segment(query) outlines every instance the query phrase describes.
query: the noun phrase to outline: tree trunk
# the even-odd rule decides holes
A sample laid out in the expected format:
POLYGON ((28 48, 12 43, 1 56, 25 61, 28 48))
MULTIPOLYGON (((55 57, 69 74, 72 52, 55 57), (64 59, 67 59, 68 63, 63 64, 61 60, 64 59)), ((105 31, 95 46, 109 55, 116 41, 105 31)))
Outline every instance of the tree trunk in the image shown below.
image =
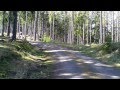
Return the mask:
MULTIPOLYGON (((105 43, 105 20, 106 19, 103 19, 103 42, 101 43, 105 43)), ((105 11, 104 13, 103 11, 104 16, 103 14, 104 17, 105 18, 105 11)))
POLYGON ((86 24, 87 28, 87 33, 86 37, 88 37, 86 39, 88 40, 86 40, 88 45, 89 41, 89 12, 88 10, 87 17, 88 17, 87 22, 87 26, 86 24))
POLYGON ((4 36, 5 24, 5 15, 6 11, 3 11, 3 16, 2 27, 2 36, 4 36))
POLYGON ((15 40, 16 40, 16 35, 17 23, 17 11, 13 11, 14 22, 13 25, 13 32, 12 41, 15 40))
POLYGON ((114 42, 114 10, 112 13, 113 18, 112 16, 112 31, 111 32, 112 42, 114 42))
POLYGON ((41 32, 40 26, 41 28, 40 23, 40 11, 38 11, 38 25, 37 30, 38 28, 38 35, 37 33, 38 37, 38 41, 40 37, 40 30, 41 32))
POLYGON ((27 12, 26 10, 25 19, 25 28, 24 31, 25 29, 24 33, 25 31, 24 35, 26 41, 26 37, 27 29, 27 12))
POLYGON ((83 22, 83 44, 85 44, 84 40, 84 36, 85 26, 83 22))
MULTIPOLYGON (((117 42, 119 42, 120 35, 118 34, 120 33, 119 26, 119 18, 117 20, 117 42)), ((118 10, 118 17, 120 16, 120 12, 118 10)))
POLYGON ((52 19, 51 14, 52 16, 52 11, 49 12, 50 16, 49 17, 50 21, 49 19, 50 28, 50 32, 49 33, 51 39, 52 37, 52 19))
POLYGON ((37 31, 38 27, 37 29, 38 23, 38 11, 35 11, 35 16, 34 29, 34 41, 36 41, 36 34, 38 33, 36 33, 38 30, 37 31))
POLYGON ((89 22, 87 22, 87 33, 86 37, 88 37, 86 39, 88 40, 86 40, 88 45, 89 41, 89 22))
POLYGON ((73 22, 73 12, 69 12, 69 25, 68 36, 68 40, 67 40, 69 44, 73 44, 74 34, 73 33, 74 29, 73 22))
POLYGON ((91 44, 91 32, 92 34, 91 25, 91 20, 90 23, 90 46, 91 44))
POLYGON ((18 14, 18 36, 19 34, 18 38, 20 39, 20 32, 21 34, 20 29, 20 19, 18 14))
POLYGON ((109 32, 108 25, 109 25, 108 22, 109 24, 108 17, 108 11, 107 14, 107 26, 105 36, 109 35, 108 34, 108 30, 109 32))
POLYGON ((34 26, 34 41, 36 41, 36 23, 37 19, 36 21, 37 15, 37 11, 35 11, 35 15, 34 26))
POLYGON ((100 11, 100 36, 99 43, 102 44, 102 11, 100 11))
POLYGON ((53 31, 52 38, 54 41, 54 17, 55 19, 54 10, 53 13, 53 29, 52 27, 53 31))

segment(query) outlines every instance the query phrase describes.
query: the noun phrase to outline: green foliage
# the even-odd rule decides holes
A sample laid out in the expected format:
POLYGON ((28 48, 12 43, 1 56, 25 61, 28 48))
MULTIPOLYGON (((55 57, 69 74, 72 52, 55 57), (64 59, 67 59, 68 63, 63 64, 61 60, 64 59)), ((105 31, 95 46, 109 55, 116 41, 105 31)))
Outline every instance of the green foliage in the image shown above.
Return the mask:
POLYGON ((111 42, 106 42, 106 43, 102 45, 100 49, 106 53, 111 53, 112 49, 111 50, 112 45, 111 42))
POLYGON ((111 36, 109 35, 108 34, 105 38, 105 42, 111 42, 111 36))
POLYGON ((18 51, 22 51, 31 52, 33 50, 33 46, 28 42, 25 40, 24 41, 14 42, 13 44, 16 50, 18 51))
POLYGON ((21 41, 5 42, 0 42, 0 79, 8 79, 13 78, 11 79, 17 78, 21 78, 19 79, 26 78, 24 79, 29 78, 35 79, 38 78, 49 78, 51 73, 52 67, 51 69, 52 62, 50 66, 50 63, 45 63, 48 61, 52 61, 51 60, 51 59, 49 60, 47 57, 47 61, 46 59, 46 55, 48 56, 48 54, 40 50, 37 47, 33 46, 28 42, 24 40, 21 41), (44 56, 44 60, 42 60, 43 58, 44 56), (32 72, 31 70, 32 68, 32 72))
POLYGON ((110 34, 108 34, 105 38, 105 42, 107 43, 103 43, 105 44, 101 45, 100 49, 104 52, 107 53, 111 53, 118 49, 119 49, 119 45, 120 45, 119 43, 112 43, 110 34))
POLYGON ((43 38, 43 42, 50 42, 51 40, 50 36, 44 35, 43 38))
POLYGON ((112 43, 112 51, 114 51, 118 50, 118 54, 120 55, 120 42, 116 42, 118 43, 112 43))
POLYGON ((102 44, 100 49, 106 53, 111 53, 117 50, 118 50, 118 54, 120 50, 120 43, 119 42, 115 43, 108 42, 104 43, 103 46, 102 44))

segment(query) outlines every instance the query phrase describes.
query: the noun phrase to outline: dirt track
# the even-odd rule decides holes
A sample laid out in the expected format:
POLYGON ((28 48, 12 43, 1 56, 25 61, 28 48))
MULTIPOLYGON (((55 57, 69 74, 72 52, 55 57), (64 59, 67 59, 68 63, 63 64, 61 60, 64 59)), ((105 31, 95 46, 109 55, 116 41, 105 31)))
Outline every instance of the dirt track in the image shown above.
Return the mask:
POLYGON ((64 48, 60 46, 52 44, 46 44, 37 43, 35 44, 39 46, 43 46, 43 48, 47 50, 45 51, 51 53, 55 60, 55 67, 54 74, 53 78, 56 79, 119 79, 120 77, 120 70, 113 67, 109 65, 104 64, 98 61, 86 56, 81 54, 80 52, 72 50, 70 50, 66 48, 64 48))

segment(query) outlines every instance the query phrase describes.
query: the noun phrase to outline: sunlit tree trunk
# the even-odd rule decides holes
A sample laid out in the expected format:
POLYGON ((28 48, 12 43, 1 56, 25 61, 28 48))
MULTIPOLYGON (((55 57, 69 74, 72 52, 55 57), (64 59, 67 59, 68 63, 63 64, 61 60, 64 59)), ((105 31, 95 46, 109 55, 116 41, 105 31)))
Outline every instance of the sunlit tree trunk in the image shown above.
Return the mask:
POLYGON ((91 43, 91 34, 92 33, 91 26, 91 20, 90 23, 90 45, 91 43))
POLYGON ((103 20, 103 39, 102 43, 105 43, 105 12, 103 12, 104 19, 103 20))
POLYGON ((115 30, 114 28, 115 38, 115 42, 117 42, 117 18, 115 21, 115 26, 114 24, 115 30))
POLYGON ((2 27, 2 36, 4 36, 5 24, 5 15, 6 11, 3 11, 3 16, 2 27))
POLYGON ((72 27, 71 32, 72 36, 71 41, 72 39, 71 44, 75 43, 74 42, 74 11, 72 11, 72 17, 71 15, 72 19, 72 23, 71 21, 72 25, 71 23, 72 27))
POLYGON ((89 42, 89 11, 87 11, 86 15, 87 13, 87 17, 86 28, 87 32, 86 37, 87 45, 89 42))
POLYGON ((24 30, 25 34, 24 32, 25 36, 24 35, 25 39, 26 41, 26 37, 27 29, 27 14, 28 12, 26 10, 25 15, 25 32, 24 30))
POLYGON ((109 29, 108 28, 109 23, 108 18, 108 11, 107 13, 107 26, 105 35, 107 36, 108 34, 109 29))
POLYGON ((38 37, 39 40, 40 37, 40 33, 41 29, 40 22, 40 11, 38 11, 38 35, 37 33, 38 37))
POLYGON ((102 27, 103 29, 102 22, 102 11, 100 11, 100 36, 99 43, 102 44, 102 27))
POLYGON ((68 36, 68 40, 67 40, 69 44, 73 44, 74 34, 73 35, 74 30, 73 19, 73 12, 71 10, 69 13, 69 25, 68 36))
POLYGON ((35 16, 34 20, 35 18, 34 23, 34 41, 36 41, 36 23, 37 15, 37 11, 35 11, 35 16))
POLYGON ((26 25, 22 24, 22 39, 26 38, 24 37, 25 35, 25 26, 26 25))
POLYGON ((41 29, 40 33, 41 35, 40 36, 42 42, 43 34, 43 18, 41 16, 41 29))
POLYGON ((18 37, 20 40, 20 17, 18 13, 18 21, 17 25, 18 33, 18 37))
POLYGON ((85 44, 84 39, 85 41, 84 37, 85 39, 84 35, 85 35, 84 31, 85 33, 85 24, 83 22, 83 44, 85 44))
MULTIPOLYGON (((117 35, 117 39, 119 43, 120 40, 120 27, 119 22, 120 22, 118 17, 117 27, 118 27, 117 30, 118 28, 117 32, 118 30, 117 35)), ((119 18, 120 16, 120 11, 118 11, 118 16, 119 18)))
POLYGON ((49 31, 50 38, 52 38, 52 11, 50 11, 49 14, 49 22, 50 26, 49 31))
POLYGON ((114 11, 112 11, 112 31, 111 32, 112 42, 114 42, 114 11))
MULTIPOLYGON (((67 43, 70 44, 70 29, 68 28, 67 43)), ((70 24, 70 20, 69 20, 69 24, 70 24)), ((67 14, 67 16, 70 16, 67 14)), ((68 12, 69 13, 69 12, 68 12)))
POLYGON ((35 15, 34 28, 34 41, 36 41, 36 33, 37 35, 36 31, 37 32, 38 20, 38 11, 35 11, 35 15))
POLYGON ((31 41, 33 39, 33 35, 34 25, 34 20, 31 20, 31 34, 30 32, 31 41))
POLYGON ((52 38, 54 41, 54 17, 55 19, 54 10, 53 13, 53 22, 52 20, 53 24, 52 22, 53 26, 52 30, 53 30, 52 38))

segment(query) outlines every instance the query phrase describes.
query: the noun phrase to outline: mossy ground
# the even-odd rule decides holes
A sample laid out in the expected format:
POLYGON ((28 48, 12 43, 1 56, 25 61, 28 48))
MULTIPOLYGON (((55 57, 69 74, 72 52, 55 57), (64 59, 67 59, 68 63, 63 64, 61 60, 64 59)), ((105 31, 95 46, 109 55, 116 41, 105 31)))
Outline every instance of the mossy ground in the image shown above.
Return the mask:
POLYGON ((0 37, 1 38, 0 45, 0 79, 38 79, 49 78, 51 77, 52 67, 53 62, 49 54, 43 51, 39 50, 39 48, 35 46, 33 46, 28 42, 24 40, 17 40, 12 42, 11 43, 7 37, 0 37))

